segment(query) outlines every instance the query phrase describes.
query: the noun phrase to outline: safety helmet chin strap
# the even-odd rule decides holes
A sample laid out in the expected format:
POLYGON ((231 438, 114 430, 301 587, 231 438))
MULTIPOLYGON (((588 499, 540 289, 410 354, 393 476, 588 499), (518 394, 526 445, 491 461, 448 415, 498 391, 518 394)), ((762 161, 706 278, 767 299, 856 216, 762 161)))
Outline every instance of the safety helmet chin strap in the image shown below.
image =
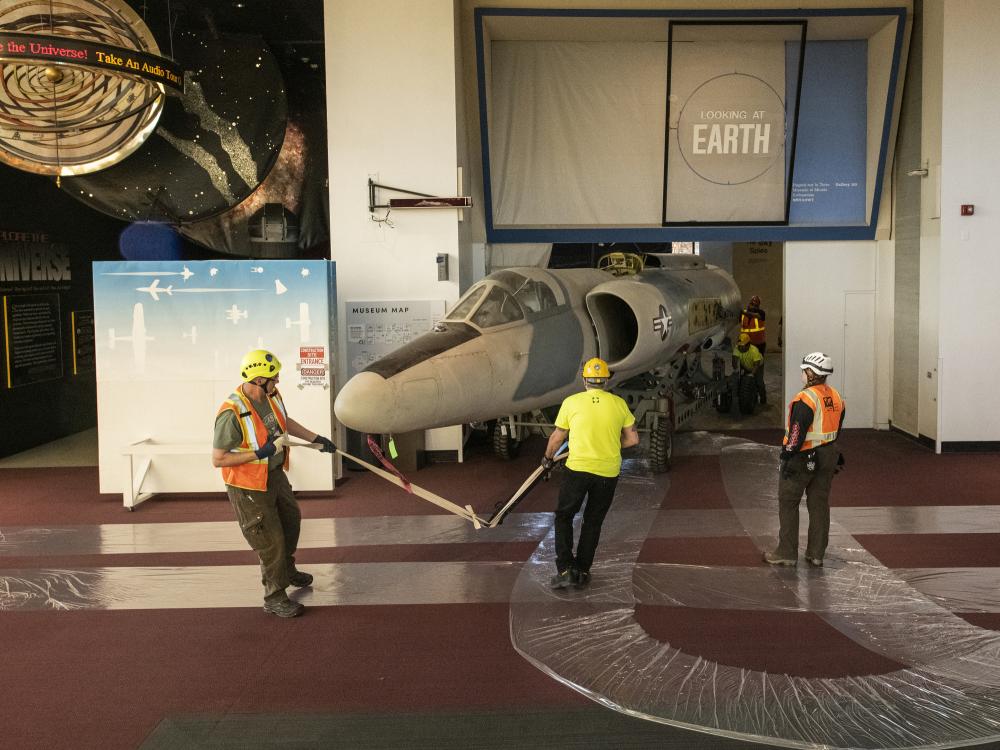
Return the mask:
POLYGON ((819 374, 810 368, 803 370, 806 374, 808 384, 812 385, 825 383, 827 376, 819 374))
POLYGON ((269 378, 265 376, 257 376, 245 384, 259 388, 263 391, 265 396, 270 396, 273 394, 268 391, 268 384, 274 380, 274 378, 269 378), (263 384, 258 384, 254 381, 261 377, 265 378, 263 384))

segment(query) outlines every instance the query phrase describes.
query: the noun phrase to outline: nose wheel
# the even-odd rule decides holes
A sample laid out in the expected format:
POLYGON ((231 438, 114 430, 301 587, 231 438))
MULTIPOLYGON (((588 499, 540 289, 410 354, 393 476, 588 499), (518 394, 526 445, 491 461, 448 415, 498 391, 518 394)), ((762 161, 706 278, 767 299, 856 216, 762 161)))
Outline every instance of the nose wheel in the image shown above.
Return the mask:
POLYGON ((526 428, 519 426, 512 417, 498 419, 495 425, 493 435, 493 446, 495 455, 505 460, 511 460, 518 456, 522 442, 526 435, 526 428))

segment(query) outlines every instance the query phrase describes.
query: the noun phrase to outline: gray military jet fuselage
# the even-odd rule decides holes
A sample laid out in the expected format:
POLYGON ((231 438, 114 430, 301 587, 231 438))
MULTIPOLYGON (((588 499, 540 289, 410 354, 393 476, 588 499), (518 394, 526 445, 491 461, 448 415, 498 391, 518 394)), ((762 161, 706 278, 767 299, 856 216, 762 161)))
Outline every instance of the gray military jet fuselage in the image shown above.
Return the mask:
POLYGON ((360 432, 397 434, 420 429, 482 421, 551 406, 581 388, 580 367, 585 360, 598 355, 607 361, 614 375, 612 386, 638 374, 669 368, 689 355, 721 346, 738 322, 741 295, 731 275, 692 256, 664 256, 663 267, 617 277, 598 269, 512 268, 495 272, 473 286, 435 327, 352 377, 341 389, 334 404, 337 418, 344 425, 360 432))

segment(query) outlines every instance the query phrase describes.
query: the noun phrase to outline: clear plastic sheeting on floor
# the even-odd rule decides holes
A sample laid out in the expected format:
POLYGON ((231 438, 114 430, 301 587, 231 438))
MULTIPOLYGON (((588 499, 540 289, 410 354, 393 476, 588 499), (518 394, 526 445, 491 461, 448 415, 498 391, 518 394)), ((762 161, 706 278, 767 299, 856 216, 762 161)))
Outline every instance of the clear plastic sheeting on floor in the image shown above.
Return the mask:
MULTIPOLYGON (((669 485, 667 478, 645 474, 642 466, 627 461, 612 510, 606 520, 590 589, 552 591, 547 584, 553 572, 554 544, 550 533, 520 573, 512 597, 510 620, 513 646, 536 667, 603 705, 634 716, 717 735, 793 747, 878 748, 946 748, 1000 739, 1000 634, 970 625, 873 558, 840 527, 833 528, 827 568, 750 569, 736 584, 703 569, 695 573, 683 566, 636 567, 637 558, 669 485), (828 678, 811 678, 765 673, 713 661, 652 638, 634 619, 637 596, 647 601, 720 610, 755 607, 812 612, 865 648, 908 666, 887 674, 828 678)), ((775 544, 777 531, 777 449, 750 443, 720 445, 723 475, 734 512, 762 552, 775 544)))
MULTIPOLYGON (((0 556, 41 556, 46 555, 164 553, 246 550, 248 546, 234 521, 89 525, 41 527, 0 527, 0 556)), ((540 539, 551 524, 551 514, 512 514, 501 527, 475 530, 465 519, 443 515, 303 519, 298 549, 356 546, 496 542, 513 542, 540 539)))
MULTIPOLYGON (((41 569, 0 570, 0 610, 156 609, 254 607, 262 605, 259 566, 138 567, 112 567, 75 570, 41 569)), ((506 602, 520 566, 511 562, 399 562, 395 563, 344 563, 302 566, 315 577, 311 588, 289 589, 290 596, 308 606, 457 604, 506 602)))

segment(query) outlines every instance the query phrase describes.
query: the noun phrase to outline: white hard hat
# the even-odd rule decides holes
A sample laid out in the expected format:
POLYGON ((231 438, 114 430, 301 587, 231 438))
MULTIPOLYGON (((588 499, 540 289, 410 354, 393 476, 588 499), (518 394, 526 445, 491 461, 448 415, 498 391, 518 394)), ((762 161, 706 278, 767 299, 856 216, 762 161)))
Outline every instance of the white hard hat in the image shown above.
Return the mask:
POLYGON ((822 352, 813 352, 804 357, 800 366, 802 370, 808 369, 821 376, 827 376, 833 373, 833 363, 832 358, 822 352))

